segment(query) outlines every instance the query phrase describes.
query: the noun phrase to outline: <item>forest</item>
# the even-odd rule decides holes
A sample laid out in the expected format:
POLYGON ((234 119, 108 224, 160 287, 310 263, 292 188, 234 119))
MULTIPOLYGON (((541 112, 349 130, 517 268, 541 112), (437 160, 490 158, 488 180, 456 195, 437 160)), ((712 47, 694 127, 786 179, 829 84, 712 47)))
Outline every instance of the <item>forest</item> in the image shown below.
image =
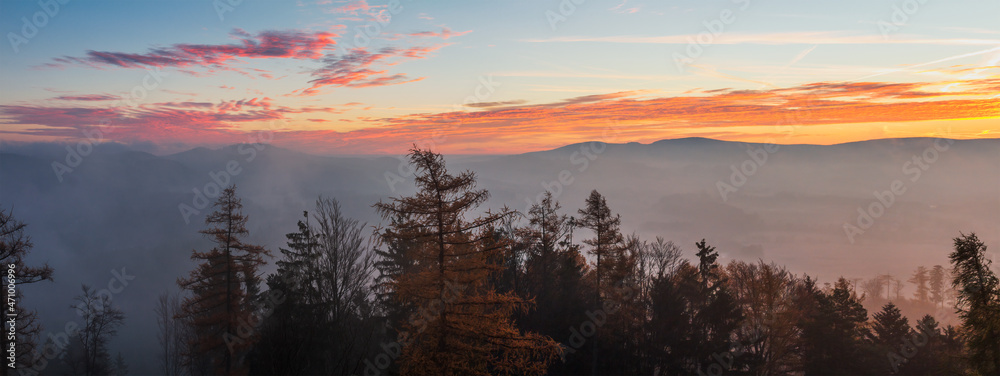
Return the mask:
MULTIPOLYGON (((213 244, 205 249, 188 250, 193 268, 160 296, 157 305, 140 314, 157 316, 159 369, 162 375, 922 375, 1000 375, 1000 284, 982 241, 973 233, 957 233, 951 249, 943 249, 951 264, 918 266, 905 281, 887 274, 866 280, 842 278, 825 283, 765 260, 720 262, 720 253, 707 239, 693 244, 694 259, 686 259, 681 246, 660 237, 645 239, 621 231, 621 218, 596 189, 577 210, 568 210, 549 192, 526 212, 482 207, 489 197, 472 171, 448 172, 443 155, 414 147, 407 158, 414 169, 416 192, 372 204, 383 223, 370 226, 344 215, 336 198, 320 197, 296 224, 267 223, 297 228, 279 248, 251 243, 247 223, 267 219, 246 217, 235 184, 219 193, 200 232, 213 244)), ((129 375, 127 360, 107 346, 120 330, 127 330, 128 316, 99 291, 85 284, 76 300, 65 304, 74 307, 84 323, 56 337, 40 338, 41 328, 30 309, 17 305, 15 369, 5 368, 5 374, 129 375)), ((32 247, 26 224, 16 220, 12 209, 0 211, 0 260, 18 270, 19 285, 51 280, 53 271, 48 265, 29 266, 25 260, 32 247)))

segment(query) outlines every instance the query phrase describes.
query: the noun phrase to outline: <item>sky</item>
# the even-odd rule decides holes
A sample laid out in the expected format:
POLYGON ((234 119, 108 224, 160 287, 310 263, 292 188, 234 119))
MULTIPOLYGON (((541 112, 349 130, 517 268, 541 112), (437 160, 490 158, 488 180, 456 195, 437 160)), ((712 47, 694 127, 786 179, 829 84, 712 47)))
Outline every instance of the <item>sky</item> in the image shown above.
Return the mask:
POLYGON ((455 154, 510 154, 555 148, 572 143, 606 139, 612 127, 617 141, 647 143, 663 139, 701 137, 744 142, 827 144, 900 137, 996 138, 1000 132, 1000 2, 994 0, 818 1, 761 0, 665 1, 615 0, 451 1, 404 0, 292 1, 238 0, 162 1, 0 0, 0 143, 114 141, 158 154, 247 142, 269 142, 282 147, 323 155, 398 154, 415 145, 455 154))

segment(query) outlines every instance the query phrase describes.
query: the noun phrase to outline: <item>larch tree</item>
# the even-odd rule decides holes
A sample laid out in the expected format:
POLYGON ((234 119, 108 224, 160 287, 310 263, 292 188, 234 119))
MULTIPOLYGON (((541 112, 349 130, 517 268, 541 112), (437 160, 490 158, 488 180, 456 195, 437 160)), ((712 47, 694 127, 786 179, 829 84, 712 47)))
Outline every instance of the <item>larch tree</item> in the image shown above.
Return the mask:
MULTIPOLYGON (((0 206, 0 263, 6 267, 12 264, 15 272, 16 282, 19 291, 24 285, 52 279, 53 269, 47 265, 37 266, 29 266, 25 264, 24 259, 33 247, 30 236, 25 231, 26 225, 13 217, 13 210, 6 210, 0 206)), ((6 312, 5 314, 14 313, 18 317, 17 321, 15 341, 14 345, 16 352, 15 367, 20 368, 28 368, 34 360, 31 355, 37 352, 38 338, 42 330, 35 313, 24 308, 22 296, 9 297, 8 289, 3 288, 2 298, 4 302, 8 302, 8 298, 14 298, 18 304, 13 306, 14 312, 6 312)), ((5 335, 3 349, 9 349, 10 343, 5 335)), ((4 367, 4 375, 8 372, 9 367, 4 367)))
POLYGON ((249 233, 246 227, 248 217, 241 212, 243 206, 234 185, 223 190, 213 206, 215 210, 206 217, 205 221, 208 228, 199 232, 215 243, 215 247, 206 252, 192 251, 191 260, 201 261, 187 279, 178 279, 178 284, 191 294, 183 300, 180 316, 189 319, 196 332, 191 348, 194 353, 187 355, 188 361, 195 361, 200 358, 207 362, 213 373, 230 375, 245 373, 246 369, 236 361, 248 351, 257 336, 238 333, 240 326, 250 326, 253 321, 251 315, 255 308, 251 303, 254 298, 247 293, 253 291, 259 269, 265 262, 263 257, 270 257, 270 252, 260 246, 244 242, 249 233))
POLYGON ((503 268, 495 262, 508 245, 509 239, 496 236, 497 226, 514 212, 505 209, 496 213, 488 211, 478 218, 466 219, 468 213, 484 203, 489 197, 488 191, 475 188, 476 179, 474 173, 468 171, 453 176, 447 171, 443 157, 430 151, 413 148, 408 156, 414 167, 417 191, 413 196, 393 198, 391 202, 380 202, 374 205, 384 220, 392 220, 392 225, 379 233, 382 243, 406 242, 405 256, 413 261, 413 267, 402 270, 387 282, 393 293, 393 297, 418 309, 399 326, 401 330, 396 343, 400 345, 400 370, 403 375, 447 375, 544 374, 548 365, 559 353, 558 345, 550 339, 533 333, 522 333, 516 327, 511 315, 529 309, 529 302, 510 294, 498 294, 489 283, 490 276, 503 268))
POLYGON ((956 307, 962 320, 968 343, 970 365, 982 375, 1000 375, 1000 283, 991 268, 991 261, 985 254, 987 246, 973 233, 954 238, 954 251, 949 256, 953 266, 953 284, 958 290, 956 307))

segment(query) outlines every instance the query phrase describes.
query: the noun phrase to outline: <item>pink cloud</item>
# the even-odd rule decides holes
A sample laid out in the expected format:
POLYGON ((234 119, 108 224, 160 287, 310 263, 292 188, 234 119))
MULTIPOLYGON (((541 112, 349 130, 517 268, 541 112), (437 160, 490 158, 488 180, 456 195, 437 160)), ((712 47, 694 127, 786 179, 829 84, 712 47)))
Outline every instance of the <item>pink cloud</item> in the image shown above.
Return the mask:
POLYGON ((402 60, 426 58, 425 57, 442 46, 410 47, 406 48, 384 47, 373 53, 364 48, 356 48, 343 55, 329 55, 323 59, 324 66, 312 72, 314 79, 310 81, 311 86, 294 94, 305 96, 319 95, 319 89, 327 86, 340 87, 368 87, 392 85, 422 80, 424 78, 411 78, 404 74, 390 74, 384 69, 379 70, 378 67, 398 64, 402 60))
MULTIPOLYGON (((241 29, 235 29, 231 34, 240 43, 228 44, 175 44, 168 47, 154 48, 145 53, 135 53, 96 51, 91 50, 81 57, 63 57, 54 59, 55 63, 44 65, 48 67, 71 65, 82 65, 100 68, 107 67, 130 68, 164 67, 189 68, 208 66, 218 69, 231 70, 227 65, 230 61, 242 58, 255 59, 280 58, 305 59, 317 59, 323 56, 323 52, 336 44, 335 39, 339 35, 328 32, 278 31, 263 31, 254 36, 241 29)), ((196 73, 190 69, 182 72, 196 73)))

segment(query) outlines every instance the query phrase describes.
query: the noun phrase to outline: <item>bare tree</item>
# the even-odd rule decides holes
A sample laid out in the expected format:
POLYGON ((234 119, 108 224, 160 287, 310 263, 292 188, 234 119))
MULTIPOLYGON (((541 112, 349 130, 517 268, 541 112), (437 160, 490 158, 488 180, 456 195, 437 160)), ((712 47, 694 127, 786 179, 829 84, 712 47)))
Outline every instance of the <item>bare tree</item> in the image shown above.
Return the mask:
POLYGON ((107 349, 107 343, 117 332, 118 327, 123 324, 125 317, 123 311, 117 307, 113 306, 109 295, 99 295, 90 286, 82 285, 83 294, 76 297, 77 303, 70 307, 76 309, 84 321, 83 329, 78 333, 83 349, 84 362, 82 371, 86 375, 102 375, 111 372, 111 359, 107 349))
MULTIPOLYGON (((9 265, 13 265, 13 270, 15 274, 16 284, 20 286, 45 280, 52 280, 53 269, 47 265, 36 267, 26 266, 23 260, 33 246, 31 239, 25 232, 26 225, 14 218, 12 210, 5 210, 0 206, 0 262, 7 270, 9 265)), ((4 288, 1 297, 3 302, 7 302, 9 298, 14 298, 18 303, 14 308, 18 317, 16 331, 16 368, 27 368, 33 361, 30 354, 34 353, 41 327, 38 323, 35 312, 26 310, 22 304, 19 296, 8 296, 8 289, 4 288)), ((3 349, 9 348, 8 336, 4 336, 3 349)), ((4 375, 9 368, 4 367, 4 375)))
POLYGON ((320 286, 321 300, 325 306, 329 322, 333 323, 336 330, 335 336, 341 339, 335 342, 334 353, 328 357, 329 365, 328 370, 339 373, 358 372, 363 365, 357 353, 368 347, 367 340, 371 338, 367 325, 373 313, 368 307, 373 297, 374 254, 366 243, 361 233, 365 225, 354 219, 343 216, 339 202, 335 199, 321 197, 317 200, 315 217, 317 228, 319 258, 317 274, 321 277, 315 282, 320 286))
POLYGON ((163 374, 172 376, 183 374, 184 366, 183 356, 186 345, 187 326, 183 319, 178 317, 181 307, 181 298, 179 293, 165 292, 159 296, 157 305, 154 310, 157 318, 158 330, 157 337, 161 347, 160 357, 163 374))
POLYGON ((317 199, 316 208, 317 234, 319 238, 319 249, 321 253, 319 264, 320 270, 325 274, 321 280, 324 285, 322 289, 325 296, 323 300, 331 304, 332 320, 337 321, 349 314, 357 312, 359 302, 370 301, 372 290, 371 285, 374 272, 373 256, 360 233, 364 227, 358 220, 344 217, 337 199, 321 198, 317 199))

